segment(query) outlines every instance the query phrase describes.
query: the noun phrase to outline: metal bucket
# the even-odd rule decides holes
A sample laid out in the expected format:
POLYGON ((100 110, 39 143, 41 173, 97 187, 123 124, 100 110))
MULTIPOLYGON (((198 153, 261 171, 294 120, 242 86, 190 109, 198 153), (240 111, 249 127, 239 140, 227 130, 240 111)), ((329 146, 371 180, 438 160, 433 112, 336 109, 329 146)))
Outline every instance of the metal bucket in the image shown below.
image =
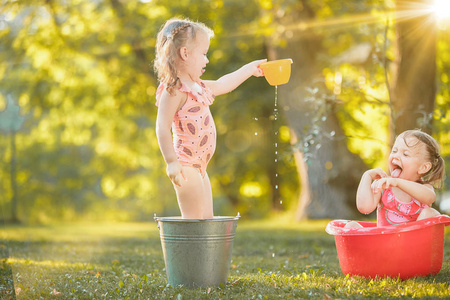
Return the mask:
POLYGON ((239 216, 235 217, 218 217, 211 219, 183 219, 179 217, 155 217, 160 231, 160 236, 168 282, 172 286, 199 287, 216 286, 227 282, 236 227, 239 216))

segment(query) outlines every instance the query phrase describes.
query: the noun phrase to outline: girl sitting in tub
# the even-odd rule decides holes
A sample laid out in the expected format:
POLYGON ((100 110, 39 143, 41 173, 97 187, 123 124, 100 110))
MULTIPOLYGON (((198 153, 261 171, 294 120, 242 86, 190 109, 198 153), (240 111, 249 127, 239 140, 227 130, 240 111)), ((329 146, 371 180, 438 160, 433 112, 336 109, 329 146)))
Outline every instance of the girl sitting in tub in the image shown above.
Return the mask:
POLYGON ((156 93, 156 104, 158 108, 156 127, 156 133, 160 149, 167 165, 166 171, 175 189, 182 218, 197 219, 213 218, 213 208, 211 187, 206 168, 215 150, 216 142, 216 130, 209 106, 214 102, 214 97, 232 91, 251 76, 263 77, 263 72, 258 66, 267 60, 257 60, 245 65, 239 69, 214 81, 200 79, 208 62, 207 54, 213 34, 212 30, 201 23, 178 19, 172 19, 167 21, 157 36, 155 67, 160 83, 156 93))
MULTIPOLYGON (((377 208, 377 226, 397 225, 432 217, 439 215, 439 212, 430 207, 436 198, 434 187, 442 187, 445 170, 444 160, 439 153, 439 146, 433 137, 419 130, 409 130, 400 134, 396 140, 389 157, 390 177, 381 169, 372 169, 364 172, 357 190, 356 201, 358 210, 367 215, 377 208)), ((359 223, 353 221, 346 224, 345 228, 362 228, 359 223)))

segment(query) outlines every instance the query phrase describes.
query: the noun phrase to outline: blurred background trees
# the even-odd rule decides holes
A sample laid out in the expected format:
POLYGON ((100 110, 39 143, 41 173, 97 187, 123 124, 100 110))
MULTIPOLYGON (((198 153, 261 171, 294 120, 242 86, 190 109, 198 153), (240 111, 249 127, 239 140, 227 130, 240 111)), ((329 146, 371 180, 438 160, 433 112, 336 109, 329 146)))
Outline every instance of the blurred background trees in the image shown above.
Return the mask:
POLYGON ((1 1, 0 24, 0 124, 5 112, 17 106, 23 122, 14 135, 14 145, 11 131, 2 130, 0 137, 0 219, 18 219, 24 222, 47 222, 55 220, 151 220, 153 215, 179 215, 175 195, 167 176, 154 131, 156 114, 155 93, 158 84, 152 69, 156 34, 167 19, 177 16, 203 22, 215 31, 208 56, 210 61, 203 79, 215 79, 253 60, 267 57, 273 59, 290 57, 294 60, 291 82, 278 88, 279 116, 274 118, 275 89, 262 78, 251 78, 230 94, 218 97, 211 108, 216 122, 218 137, 217 150, 208 168, 213 187, 215 215, 240 214, 247 217, 265 217, 275 212, 312 218, 360 217, 355 210, 354 197, 361 173, 369 167, 385 167, 391 139, 404 128, 419 127, 435 136, 441 144, 446 158, 450 139, 448 118, 450 59, 449 20, 437 18, 429 9, 432 0, 416 0, 413 7, 404 7, 412 1, 262 0, 255 1, 214 0, 210 1, 122 0, 22 1, 1 1))

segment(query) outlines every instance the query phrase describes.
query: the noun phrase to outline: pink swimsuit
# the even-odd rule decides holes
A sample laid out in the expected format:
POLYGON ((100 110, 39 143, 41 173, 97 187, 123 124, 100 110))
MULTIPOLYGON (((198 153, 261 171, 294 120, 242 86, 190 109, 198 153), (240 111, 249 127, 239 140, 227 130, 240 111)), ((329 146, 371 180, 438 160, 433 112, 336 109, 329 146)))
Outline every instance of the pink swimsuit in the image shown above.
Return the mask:
MULTIPOLYGON (((183 106, 175 115, 172 126, 174 148, 179 162, 184 166, 194 167, 205 177, 207 165, 215 151, 216 143, 216 128, 209 107, 214 101, 214 96, 209 88, 208 89, 202 81, 198 85, 203 89, 200 93, 190 89, 182 82, 179 91, 187 94, 187 101, 183 106)), ((166 86, 161 84, 156 93, 156 105, 159 106, 160 97, 166 86)))
POLYGON ((391 189, 389 188, 382 191, 381 203, 378 205, 377 212, 377 226, 383 226, 398 225, 407 223, 412 221, 416 221, 419 215, 423 209, 429 207, 429 206, 425 204, 421 204, 418 200, 414 199, 411 202, 407 203, 402 202, 395 198, 391 189))

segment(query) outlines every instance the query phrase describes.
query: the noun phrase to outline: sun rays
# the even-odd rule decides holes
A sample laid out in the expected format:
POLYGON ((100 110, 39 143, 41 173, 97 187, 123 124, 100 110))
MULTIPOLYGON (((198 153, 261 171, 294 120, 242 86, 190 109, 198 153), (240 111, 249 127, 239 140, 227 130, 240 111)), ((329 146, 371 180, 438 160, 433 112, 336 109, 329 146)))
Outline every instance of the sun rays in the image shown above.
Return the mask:
MULTIPOLYGON (((379 10, 373 10, 369 12, 341 16, 325 19, 314 18, 309 20, 302 20, 290 23, 274 22, 264 28, 264 26, 256 28, 247 28, 248 30, 237 32, 229 36, 236 37, 255 35, 283 35, 287 38, 291 38, 300 33, 304 33, 319 30, 341 30, 363 25, 396 23, 412 21, 421 19, 424 27, 431 25, 435 26, 437 22, 448 21, 450 18, 450 0, 436 0, 430 3, 407 1, 399 1, 397 7, 385 11, 379 10)), ((410 33, 414 34, 422 28, 415 28, 410 33)))
POLYGON ((431 7, 431 11, 437 16, 438 20, 441 20, 450 19, 450 1, 448 0, 435 0, 434 3, 435 4, 431 7))

